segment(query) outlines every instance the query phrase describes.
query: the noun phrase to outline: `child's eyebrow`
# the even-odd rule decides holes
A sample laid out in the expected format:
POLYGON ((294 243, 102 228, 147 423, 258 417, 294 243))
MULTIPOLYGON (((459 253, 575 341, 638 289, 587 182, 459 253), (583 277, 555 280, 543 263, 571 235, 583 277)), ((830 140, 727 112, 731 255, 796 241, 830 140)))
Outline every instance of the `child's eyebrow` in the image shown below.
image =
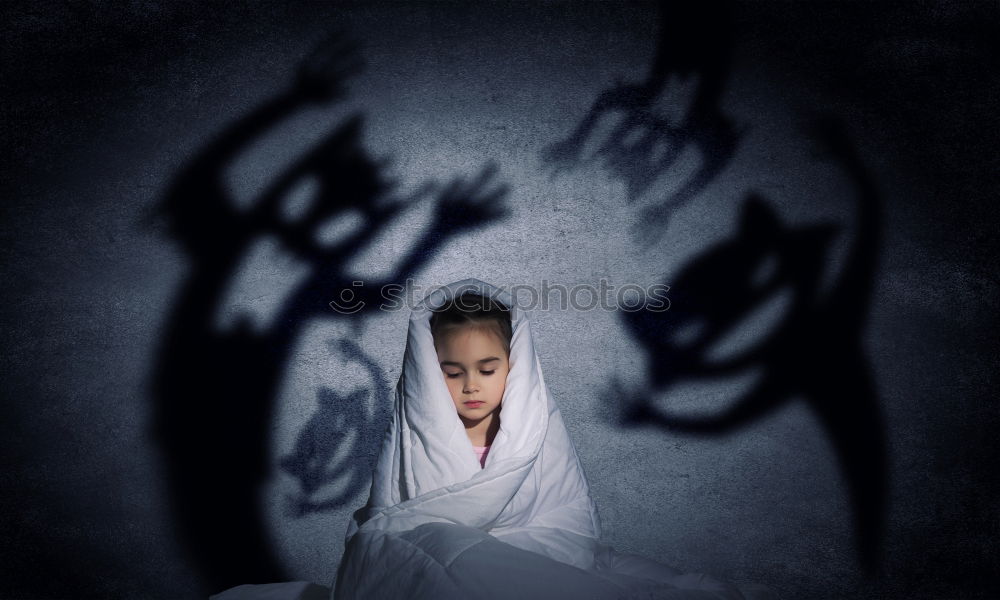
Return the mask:
MULTIPOLYGON (((477 361, 477 364, 483 365, 484 364, 493 361, 497 361, 501 359, 498 357, 487 357, 489 358, 484 358, 477 361)), ((440 364, 442 366, 452 366, 461 367, 464 366, 460 363, 452 361, 441 361, 440 364)))

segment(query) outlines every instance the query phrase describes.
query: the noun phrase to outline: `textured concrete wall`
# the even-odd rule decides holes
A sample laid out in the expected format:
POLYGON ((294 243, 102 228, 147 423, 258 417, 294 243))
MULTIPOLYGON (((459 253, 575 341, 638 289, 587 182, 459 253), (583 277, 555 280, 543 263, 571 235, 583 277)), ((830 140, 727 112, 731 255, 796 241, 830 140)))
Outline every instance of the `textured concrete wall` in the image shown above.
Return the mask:
POLYGON ((995 7, 740 4, 706 11, 643 3, 198 6, 156 2, 112 8, 88 2, 65 5, 4 4, 6 30, 4 133, 10 158, 3 167, 4 385, 3 597, 196 597, 237 583, 280 578, 332 582, 349 514, 363 503, 402 355, 408 311, 379 310, 371 295, 382 284, 411 282, 419 296, 434 286, 470 276, 503 286, 669 286, 670 310, 654 315, 602 308, 534 307, 534 325, 545 374, 580 453, 610 544, 689 570, 774 585, 793 598, 990 598, 996 554, 995 401, 996 225, 995 7), (327 305, 347 289, 363 294, 366 309, 338 314, 327 305))

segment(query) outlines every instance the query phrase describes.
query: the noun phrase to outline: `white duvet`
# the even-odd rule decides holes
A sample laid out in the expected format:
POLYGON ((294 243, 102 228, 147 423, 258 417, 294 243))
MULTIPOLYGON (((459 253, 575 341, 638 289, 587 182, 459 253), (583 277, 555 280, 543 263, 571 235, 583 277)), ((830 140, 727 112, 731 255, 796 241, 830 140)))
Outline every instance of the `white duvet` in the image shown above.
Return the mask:
MULTIPOLYGON (((514 305, 508 293, 477 279, 466 279, 434 290, 411 313, 401 375, 397 385, 392 419, 384 435, 367 504, 352 515, 331 600, 438 599, 466 598, 485 599, 757 599, 778 597, 766 587, 749 584, 738 585, 697 574, 683 574, 668 566, 637 555, 620 552, 601 542, 601 525, 584 472, 557 405, 544 380, 527 314, 516 306, 512 311, 513 329, 509 372, 500 410, 500 427, 482 468, 446 387, 435 350, 429 324, 431 312, 449 297, 470 289, 488 294, 508 306, 514 305)), ((302 582, 233 588, 215 598, 304 598, 302 582)))

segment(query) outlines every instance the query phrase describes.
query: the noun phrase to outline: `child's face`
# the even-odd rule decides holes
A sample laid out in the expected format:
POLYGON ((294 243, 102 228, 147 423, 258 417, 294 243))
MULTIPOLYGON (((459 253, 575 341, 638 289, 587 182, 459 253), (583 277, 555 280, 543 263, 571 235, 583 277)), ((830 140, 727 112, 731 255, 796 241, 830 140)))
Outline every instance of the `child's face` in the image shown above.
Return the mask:
POLYGON ((500 340, 491 332, 473 327, 465 327, 449 333, 436 342, 437 353, 445 380, 459 415, 467 427, 475 425, 490 415, 498 416, 509 367, 509 359, 500 340))

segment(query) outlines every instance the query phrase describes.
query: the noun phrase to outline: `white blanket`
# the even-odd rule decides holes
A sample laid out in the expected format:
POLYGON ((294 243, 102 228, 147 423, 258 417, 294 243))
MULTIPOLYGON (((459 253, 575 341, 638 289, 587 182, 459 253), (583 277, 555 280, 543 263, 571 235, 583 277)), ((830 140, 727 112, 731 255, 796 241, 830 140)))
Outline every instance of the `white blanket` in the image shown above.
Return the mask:
POLYGON ((699 575, 685 574, 643 557, 621 553, 600 542, 601 525, 584 472, 557 405, 547 387, 534 345, 527 313, 516 307, 508 293, 477 279, 466 279, 435 290, 411 312, 401 374, 396 390, 394 409, 376 465, 368 504, 353 514, 346 536, 345 553, 338 572, 334 600, 409 598, 726 598, 771 597, 755 586, 738 586, 699 575), (500 427, 482 469, 455 408, 441 372, 430 329, 431 310, 467 290, 482 292, 513 308, 510 368, 500 408, 500 427))

